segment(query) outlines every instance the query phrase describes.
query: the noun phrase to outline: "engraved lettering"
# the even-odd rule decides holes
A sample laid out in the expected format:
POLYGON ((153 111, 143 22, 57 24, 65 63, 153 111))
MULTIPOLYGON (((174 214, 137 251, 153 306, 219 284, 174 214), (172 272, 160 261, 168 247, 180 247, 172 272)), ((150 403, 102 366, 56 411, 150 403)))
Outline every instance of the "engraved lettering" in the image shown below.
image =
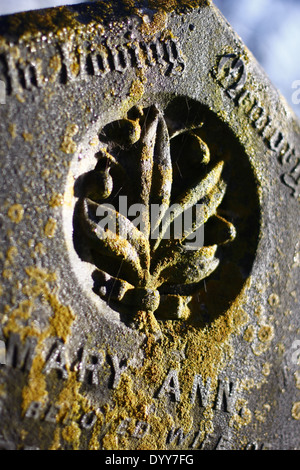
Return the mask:
POLYGON ((150 424, 146 422, 142 421, 138 421, 135 428, 133 433, 132 436, 134 438, 140 439, 144 437, 148 432, 150 428, 150 424))
POLYGON ((114 376, 112 388, 117 388, 119 384, 121 378, 121 374, 130 366, 130 361, 128 361, 124 364, 121 367, 121 362, 117 356, 115 355, 111 358, 112 362, 114 371, 114 376))
POLYGON ((32 338, 27 338, 23 344, 18 334, 11 334, 8 341, 7 351, 6 358, 6 365, 9 366, 20 369, 24 371, 29 371, 31 366, 34 352, 36 344, 36 341, 32 338))
POLYGON ((244 86, 247 80, 247 73, 245 65, 243 61, 240 57, 235 54, 227 54, 221 58, 218 68, 218 75, 221 76, 225 74, 227 84, 226 91, 227 95, 231 98, 236 98, 237 94, 244 86), (228 85, 229 81, 231 83, 228 85))
POLYGON ((170 41, 169 52, 169 58, 173 65, 171 72, 179 75, 184 72, 185 66, 184 60, 180 52, 179 45, 176 40, 172 40, 170 41))
POLYGON ((240 106, 244 105, 248 102, 247 100, 251 99, 251 93, 246 89, 241 92, 241 93, 238 97, 236 103, 237 101, 237 105, 240 106))
POLYGON ((155 59, 156 63, 160 65, 164 65, 164 61, 163 57, 164 55, 164 51, 162 43, 160 41, 156 41, 152 43, 151 42, 150 46, 152 53, 152 55, 155 59))
MULTIPOLYGON (((215 433, 213 433, 205 436, 205 437, 202 441, 198 447, 199 450, 228 450, 230 447, 230 438, 226 435, 219 434, 215 433), (229 447, 228 445, 229 442, 229 447)), ((195 448, 196 446, 192 447, 195 448)))
POLYGON ((53 423, 56 423, 56 419, 59 411, 60 410, 60 406, 58 405, 50 405, 50 406, 45 415, 45 421, 53 423))
POLYGON ((87 57, 87 65, 88 73, 91 75, 99 76, 103 73, 102 64, 101 58, 100 55, 95 52, 91 52, 87 57))
POLYGON ((9 84, 8 89, 8 94, 10 94, 10 91, 15 90, 15 92, 18 92, 20 84, 19 76, 15 61, 11 55, 6 53, 5 56, 4 54, 7 69, 7 73, 8 83, 9 84))
POLYGON ((108 58, 109 56, 108 51, 110 50, 107 48, 105 48, 105 51, 103 48, 100 54, 100 57, 102 61, 103 73, 105 75, 112 70, 110 66, 108 58))
POLYGON ((96 414, 92 411, 83 415, 80 422, 83 428, 89 430, 87 429, 91 429, 94 425, 97 419, 97 418, 96 414))
POLYGON ((78 381, 83 382, 87 375, 90 383, 95 384, 93 385, 98 385, 99 381, 99 371, 102 367, 104 362, 104 358, 102 354, 95 353, 91 353, 84 349, 82 353, 81 360, 78 367, 79 372, 78 381))
POLYGON ((49 374, 53 369, 57 371, 62 378, 66 379, 68 378, 67 363, 65 346, 62 343, 58 343, 54 348, 50 354, 49 358, 47 360, 46 365, 43 370, 45 374, 49 374))
POLYGON ((48 64, 37 59, 33 53, 26 50, 22 51, 22 61, 6 51, 0 55, 0 72, 6 82, 6 88, 7 94, 18 93, 22 90, 30 91, 37 87, 42 87, 49 83, 57 81, 61 84, 67 84, 79 80, 86 80, 89 76, 104 77, 107 73, 116 71, 123 74, 130 68, 140 68, 146 66, 152 67, 159 64, 161 73, 168 75, 175 73, 180 75, 184 70, 185 64, 176 40, 172 39, 164 40, 158 36, 153 42, 147 43, 143 40, 136 40, 130 44, 124 43, 113 43, 116 39, 107 40, 99 38, 99 43, 87 40, 84 46, 76 44, 73 40, 52 45, 56 49, 54 57, 60 56, 60 68, 56 68, 54 73, 50 58, 48 64), (44 68, 44 76, 40 72, 44 68))
POLYGON ((16 444, 10 441, 8 441, 0 437, 0 450, 16 450, 16 444))
POLYGON ((256 101, 255 102, 249 114, 249 118, 253 124, 255 128, 259 130, 259 131, 263 129, 264 125, 264 122, 267 116, 266 110, 256 101))
POLYGON ((278 152, 281 150, 284 144, 284 137, 281 131, 277 130, 276 130, 273 135, 269 138, 269 146, 271 150, 278 152))
POLYGON ((127 69, 129 65, 128 58, 127 50, 122 46, 118 46, 120 47, 114 49, 113 53, 113 57, 115 68, 116 71, 123 72, 127 69))
POLYGON ((297 159, 295 151, 287 141, 283 133, 280 129, 276 129, 272 119, 265 108, 259 102, 255 95, 244 87, 247 80, 247 73, 245 65, 238 55, 234 54, 226 54, 219 61, 217 72, 212 72, 215 78, 225 90, 229 97, 234 100, 235 104, 240 107, 244 106, 244 111, 252 125, 256 128, 260 136, 264 139, 270 150, 274 151, 277 158, 282 165, 292 165, 288 171, 284 172, 281 176, 281 181, 289 188, 293 190, 292 194, 295 198, 299 197, 299 176, 298 165, 299 159, 297 159))
POLYGON ((230 448, 231 444, 230 438, 227 436, 221 435, 219 438, 217 443, 215 447, 215 450, 227 450, 230 448))
POLYGON ((79 75, 81 79, 85 80, 87 77, 87 71, 88 73, 87 64, 87 50, 86 50, 80 46, 81 47, 78 47, 76 52, 79 58, 79 75))
POLYGON ((129 48, 128 51, 131 57, 131 62, 132 66, 138 68, 138 69, 143 67, 143 64, 141 59, 139 43, 137 42, 133 42, 129 48))
MULTIPOLYGON (((76 65, 75 61, 71 61, 72 48, 71 44, 69 42, 65 42, 60 48, 62 56, 62 65, 63 83, 71 82, 72 81, 76 79, 74 78, 78 75, 80 66, 79 66, 78 61, 76 65)), ((73 58, 74 60, 74 55, 73 58)))
POLYGON ((43 407, 43 404, 40 402, 36 401, 32 401, 28 407, 25 413, 25 417, 27 418, 36 419, 40 419, 43 407))
POLYGON ((265 139, 267 138, 267 134, 268 132, 271 128, 272 122, 272 118, 269 116, 267 116, 266 122, 263 128, 260 132, 260 135, 265 139))
POLYGON ((292 173, 288 173, 284 174, 282 178, 284 183, 290 188, 293 190, 294 198, 298 198, 300 194, 300 159, 298 163, 291 172, 292 173))
POLYGON ((230 382, 227 378, 224 380, 219 380, 218 390, 217 395, 215 407, 216 410, 222 410, 229 413, 234 413, 235 405, 237 397, 237 383, 230 382))
POLYGON ((177 441, 177 444, 180 445, 184 443, 191 435, 193 431, 192 430, 185 434, 182 428, 175 430, 175 428, 172 428, 167 438, 167 443, 170 444, 176 441, 177 441))
POLYGON ((281 153, 280 160, 282 165, 285 165, 290 163, 294 160, 295 160, 296 153, 295 148, 291 147, 289 143, 287 143, 286 146, 285 150, 281 153))
POLYGON ((18 64, 19 75, 21 83, 24 89, 31 90, 37 87, 41 87, 43 83, 43 80, 35 64, 31 63, 29 64, 18 64))
POLYGON ((247 443, 244 449, 245 450, 263 450, 264 446, 264 444, 259 444, 256 442, 250 442, 248 443, 247 443))
POLYGON ((126 432, 132 420, 130 419, 132 418, 125 418, 121 423, 117 429, 117 431, 116 431, 118 435, 124 435, 126 432))
POLYGON ((191 445, 192 450, 193 449, 196 449, 199 442, 203 436, 204 433, 201 429, 196 435, 191 445))
POLYGON ((194 378, 194 382, 192 387, 191 396, 191 404, 194 404, 196 399, 197 393, 198 392, 199 392, 200 400, 200 406, 207 407, 210 400, 210 395, 211 391, 210 389, 211 379, 207 380, 206 386, 204 386, 203 381, 201 375, 196 374, 194 378))
POLYGON ((180 401, 181 394, 180 393, 180 387, 178 377, 178 371, 174 369, 171 369, 168 374, 159 392, 158 397, 159 398, 163 397, 163 396, 168 394, 172 396, 176 402, 180 401))

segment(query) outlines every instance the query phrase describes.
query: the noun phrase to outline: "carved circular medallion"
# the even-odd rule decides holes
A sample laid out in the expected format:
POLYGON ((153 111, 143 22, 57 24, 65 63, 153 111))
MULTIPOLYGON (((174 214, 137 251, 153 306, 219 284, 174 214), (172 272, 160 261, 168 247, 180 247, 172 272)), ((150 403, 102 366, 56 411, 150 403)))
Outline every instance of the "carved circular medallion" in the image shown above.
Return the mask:
POLYGON ((213 113, 200 104, 186 97, 141 101, 116 118, 100 124, 95 139, 76 157, 71 182, 75 180, 74 191, 73 242, 78 257, 76 271, 81 273, 87 267, 94 284, 89 283, 90 294, 100 298, 127 323, 138 322, 142 315, 154 316, 159 320, 188 320, 198 324, 206 323, 225 311, 241 290, 251 270, 257 243, 259 226, 258 205, 253 174, 246 156, 232 134, 213 113))

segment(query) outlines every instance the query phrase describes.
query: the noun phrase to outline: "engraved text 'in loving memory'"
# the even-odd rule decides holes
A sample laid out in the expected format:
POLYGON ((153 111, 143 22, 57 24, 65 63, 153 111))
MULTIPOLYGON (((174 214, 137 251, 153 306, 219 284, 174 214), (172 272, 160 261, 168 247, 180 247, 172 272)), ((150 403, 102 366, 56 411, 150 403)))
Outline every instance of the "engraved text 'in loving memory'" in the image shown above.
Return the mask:
MULTIPOLYGON (((106 77, 108 73, 117 72, 121 74, 126 72, 130 69, 139 69, 157 66, 162 74, 166 76, 182 73, 185 67, 184 60, 181 54, 179 46, 175 38, 167 38, 157 37, 148 42, 142 39, 137 39, 124 43, 113 43, 108 39, 99 38, 98 42, 85 42, 81 45, 71 40, 60 43, 50 43, 48 50, 43 51, 43 47, 38 45, 31 51, 26 49, 21 53, 17 45, 0 49, 0 74, 5 82, 7 95, 20 93, 24 90, 31 90, 42 88, 51 83, 65 84, 80 80, 86 80, 90 77, 106 77), (36 54, 40 50, 41 54, 36 54)), ((46 35, 43 42, 47 45, 46 35)))

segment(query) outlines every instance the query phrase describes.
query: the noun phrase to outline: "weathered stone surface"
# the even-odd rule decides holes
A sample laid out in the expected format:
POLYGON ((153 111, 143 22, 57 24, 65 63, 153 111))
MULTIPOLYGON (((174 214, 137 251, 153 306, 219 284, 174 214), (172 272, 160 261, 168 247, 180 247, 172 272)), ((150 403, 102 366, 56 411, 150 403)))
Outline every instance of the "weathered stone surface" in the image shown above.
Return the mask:
MULTIPOLYGON (((0 18, 0 78, 5 88, 5 103, 0 105, 1 151, 1 281, 0 394, 1 448, 80 449, 299 449, 298 422, 300 418, 299 319, 299 122, 251 55, 211 2, 131 2, 122 0, 21 14, 0 18), (150 219, 151 204, 164 204, 167 209, 177 203, 176 215, 200 206, 199 218, 191 228, 204 227, 204 246, 196 246, 184 236, 150 237, 161 220, 150 219), (109 221, 117 221, 117 228, 107 233, 99 223, 99 215, 109 203, 109 221), (134 203, 145 207, 138 229, 134 224, 134 203)), ((167 232, 170 221, 161 223, 167 232)))

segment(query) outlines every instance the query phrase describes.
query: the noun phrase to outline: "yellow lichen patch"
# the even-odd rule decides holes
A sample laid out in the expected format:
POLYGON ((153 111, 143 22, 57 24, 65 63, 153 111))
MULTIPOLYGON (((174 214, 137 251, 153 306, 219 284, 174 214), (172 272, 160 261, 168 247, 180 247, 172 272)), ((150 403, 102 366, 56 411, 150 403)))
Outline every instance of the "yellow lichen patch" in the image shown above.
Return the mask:
POLYGON ((256 410, 254 414, 255 415, 255 419, 260 422, 265 422, 267 418, 267 416, 271 409, 271 406, 268 404, 264 404, 261 410, 256 410))
POLYGON ((64 136, 63 142, 61 146, 61 150, 67 154, 71 154, 75 152, 77 148, 77 145, 70 137, 66 136, 65 138, 64 136))
POLYGON ((279 354, 280 355, 282 356, 285 352, 285 345, 282 343, 278 343, 277 348, 277 350, 279 354))
POLYGON ((2 277, 7 280, 12 280, 13 276, 13 275, 12 271, 8 269, 4 269, 2 272, 2 277))
POLYGON ((13 204, 8 210, 8 217, 15 223, 20 223, 23 218, 24 212, 24 208, 19 204, 13 204))
POLYGON ((17 257, 18 251, 18 250, 16 246, 10 246, 12 247, 8 248, 6 256, 6 260, 10 263, 13 263, 15 260, 16 255, 17 257))
POLYGON ((30 143, 32 142, 34 138, 32 134, 31 133, 23 132, 22 135, 24 139, 26 142, 30 142, 30 143))
POLYGON ((45 180, 47 180, 49 178, 50 174, 50 173, 49 169, 45 168, 44 168, 41 174, 42 178, 45 180))
POLYGON ((75 124, 70 124, 67 128, 65 133, 61 147, 61 150, 67 154, 71 154, 75 152, 77 148, 77 144, 73 141, 73 137, 77 134, 79 129, 77 125, 75 124))
POLYGON ((35 245, 34 249, 34 253, 41 256, 45 254, 46 253, 46 249, 44 245, 40 242, 39 242, 35 245))
POLYGON ((254 312, 255 316, 259 317, 258 318, 262 317, 262 316, 264 312, 264 310, 262 306, 258 306, 255 310, 254 312))
POLYGON ((81 407, 80 404, 82 398, 79 392, 81 385, 79 382, 77 382, 75 374, 69 371, 69 377, 64 386, 58 397, 56 404, 60 407, 59 412, 57 416, 57 421, 62 421, 71 419, 78 419, 81 407))
POLYGON ((62 206, 63 202, 63 195, 55 193, 56 194, 53 194, 49 202, 49 206, 52 208, 54 208, 62 206))
POLYGON ((249 391, 255 387, 255 382, 253 378, 245 377, 247 378, 243 378, 240 383, 240 389, 242 390, 249 391))
POLYGON ((297 372, 295 372, 294 376, 295 378, 296 386, 299 390, 300 388, 300 373, 298 370, 297 372))
POLYGON ((6 393, 6 386, 5 384, 1 384, 0 387, 0 397, 5 397, 6 393))
POLYGON ((237 400, 236 407, 237 413, 234 413, 230 420, 229 425, 237 430, 238 430, 242 427, 247 425, 251 423, 252 418, 252 414, 250 410, 247 406, 247 402, 246 400, 241 398, 237 400))
POLYGON ((72 422, 71 424, 65 427, 62 431, 61 435, 64 440, 69 443, 72 443, 73 447, 73 451, 79 449, 80 443, 80 439, 81 431, 79 426, 78 423, 72 422))
POLYGON ((275 307, 279 305, 280 301, 280 300, 277 294, 273 293, 269 296, 268 301, 268 302, 270 306, 275 307))
POLYGON ((45 364, 45 359, 43 355, 44 340, 51 335, 61 338, 65 342, 70 332, 71 325, 75 317, 69 307, 63 305, 51 290, 49 284, 57 280, 56 274, 44 270, 35 266, 30 266, 25 269, 30 281, 24 286, 23 291, 30 299, 22 302, 17 310, 13 311, 3 329, 4 334, 8 335, 12 332, 18 332, 22 340, 29 336, 37 336, 38 340, 33 361, 28 378, 28 382, 22 392, 22 409, 24 413, 32 401, 37 401, 45 404, 48 396, 46 378, 43 372, 45 364), (34 331, 33 327, 20 325, 20 320, 28 320, 34 307, 34 299, 42 294, 43 299, 51 307, 53 314, 49 321, 49 325, 44 332, 34 331))
POLYGON ((56 336, 66 341, 69 334, 71 326, 75 318, 75 316, 71 308, 62 304, 55 293, 51 291, 47 283, 56 281, 56 273, 47 273, 45 270, 32 266, 25 269, 26 272, 31 279, 31 283, 26 286, 22 291, 31 298, 35 298, 42 293, 44 299, 52 309, 53 315, 49 321, 49 327, 46 334, 56 336))
MULTIPOLYGON (((78 424, 78 421, 82 413, 95 412, 95 413, 99 419, 99 413, 94 410, 89 404, 87 398, 83 396, 80 392, 81 383, 77 381, 76 373, 69 370, 69 375, 67 380, 57 399, 56 404, 59 408, 59 411, 56 418, 57 422, 61 422, 64 426, 61 431, 61 435, 56 434, 53 442, 51 448, 56 449, 60 447, 60 442, 61 438, 72 445, 74 450, 79 448, 80 442, 81 430, 78 424)), ((97 446, 96 441, 93 446, 97 446)))
POLYGON ((263 354, 268 350, 270 346, 270 342, 261 342, 253 345, 252 349, 253 353, 257 356, 261 356, 263 354))
POLYGON ((61 437, 61 432, 60 428, 56 428, 54 431, 54 433, 52 443, 49 448, 49 450, 59 450, 61 446, 61 442, 60 435, 61 437))
POLYGON ((97 146, 99 144, 99 140, 97 136, 93 137, 89 142, 89 145, 93 146, 97 146))
POLYGON ((30 300, 25 300, 20 303, 18 307, 10 311, 9 319, 8 320, 3 327, 3 332, 6 337, 9 337, 10 333, 18 333, 22 341, 29 336, 38 336, 39 332, 32 326, 23 324, 29 319, 34 307, 34 303, 30 300))
POLYGON ((46 380, 45 376, 42 372, 45 364, 45 362, 37 350, 37 353, 34 358, 32 364, 29 374, 28 379, 27 385, 23 388, 22 393, 22 409, 25 413, 29 405, 33 402, 39 402, 45 404, 47 400, 48 393, 46 387, 46 380))
MULTIPOLYGON (((157 426, 155 422, 157 419, 155 415, 151 415, 151 420, 149 415, 147 415, 147 407, 151 401, 143 389, 135 390, 132 378, 128 374, 123 373, 119 384, 114 393, 114 407, 106 406, 105 415, 105 421, 110 423, 110 427, 108 432, 103 439, 103 448, 107 450, 130 448, 131 444, 130 434, 133 432, 137 421, 142 421, 151 424, 151 428, 153 425, 154 433, 157 426), (118 434, 118 431, 124 420, 128 420, 128 426, 124 432, 118 434)), ((154 445, 153 449, 157 449, 158 441, 152 445, 154 445)), ((144 439, 141 439, 141 445, 145 444, 144 439)), ((155 433, 157 437, 159 436, 155 433)))
POLYGON ((56 295, 52 294, 49 292, 46 297, 46 298, 54 313, 54 314, 50 319, 50 325, 52 329, 52 335, 62 338, 65 342, 66 341, 70 331, 71 326, 75 318, 75 316, 73 312, 69 306, 62 305, 58 299, 56 295))
POLYGON ((142 81, 140 80, 136 80, 132 82, 129 93, 129 96, 135 99, 139 99, 143 96, 144 92, 144 85, 142 81))
POLYGON ((56 230, 57 224, 56 220, 54 218, 50 217, 45 225, 44 229, 44 233, 47 238, 53 238, 55 234, 56 230))
POLYGON ((254 339, 255 335, 255 331, 253 326, 251 325, 249 325, 245 331, 243 336, 244 340, 248 342, 252 342, 254 339))
POLYGON ((270 325, 264 325, 260 327, 260 328, 257 335, 259 340, 262 342, 268 342, 272 340, 274 336, 274 328, 270 325))
POLYGON ((55 82, 57 77, 61 70, 62 65, 61 61, 61 57, 57 54, 50 58, 49 62, 50 74, 49 80, 52 84, 53 83, 55 82))
POLYGON ((300 402, 297 402, 293 404, 292 410, 291 414, 292 412, 292 417, 296 420, 300 420, 300 402))
MULTIPOLYGON (((200 330, 190 325, 173 322, 165 322, 162 327, 162 334, 158 343, 148 330, 147 341, 144 348, 145 360, 141 368, 131 372, 136 380, 141 381, 145 385, 136 390, 135 383, 127 373, 122 375, 118 388, 114 391, 112 396, 114 407, 107 406, 105 412, 105 421, 111 423, 110 429, 103 440, 104 449, 129 449, 132 445, 131 435, 138 419, 151 426, 151 433, 147 433, 139 440, 138 449, 146 450, 164 449, 169 448, 166 440, 169 430, 181 428, 186 436, 193 427, 193 405, 190 398, 192 384, 195 374, 201 374, 205 385, 210 378, 212 394, 217 392, 219 374, 231 360, 233 351, 230 341, 231 335, 238 333, 247 320, 247 315, 243 315, 240 310, 241 303, 237 301, 236 308, 234 304, 224 316, 216 319, 211 326, 200 330), (170 397, 164 396, 158 401, 153 398, 162 385, 170 368, 177 370, 180 386, 180 400, 175 405, 171 416, 167 410, 167 404, 170 397), (120 433, 119 427, 124 419, 131 420, 124 432, 120 433), (178 353, 182 357, 178 363, 178 353), (168 334, 164 334, 165 328, 168 334)), ((202 439, 213 430, 213 422, 214 412, 212 405, 208 405, 203 414, 203 418, 199 426, 202 433, 202 439)), ((235 422, 235 426, 246 426, 251 420, 251 413, 245 402, 239 403, 235 422)))
POLYGON ((144 36, 151 36, 156 34, 161 31, 166 27, 167 23, 167 15, 164 11, 159 11, 153 15, 153 17, 152 21, 146 22, 144 18, 143 24, 141 26, 141 31, 144 36))
POLYGON ((22 431, 21 429, 20 436, 21 440, 24 441, 28 434, 28 430, 27 432, 24 428, 22 431))
POLYGON ((35 266, 30 266, 25 268, 26 274, 33 280, 42 288, 44 284, 44 283, 56 281, 57 277, 55 273, 50 273, 43 269, 35 266))
POLYGON ((270 373, 271 367, 269 363, 264 363, 262 367, 262 374, 267 377, 268 375, 269 377, 270 373))
POLYGON ((240 327, 247 324, 249 321, 249 316, 242 308, 238 308, 236 314, 234 317, 233 321, 240 327))
POLYGON ((12 123, 11 124, 10 122, 9 127, 8 129, 10 134, 13 140, 14 139, 15 139, 17 135, 16 128, 16 124, 12 123))

